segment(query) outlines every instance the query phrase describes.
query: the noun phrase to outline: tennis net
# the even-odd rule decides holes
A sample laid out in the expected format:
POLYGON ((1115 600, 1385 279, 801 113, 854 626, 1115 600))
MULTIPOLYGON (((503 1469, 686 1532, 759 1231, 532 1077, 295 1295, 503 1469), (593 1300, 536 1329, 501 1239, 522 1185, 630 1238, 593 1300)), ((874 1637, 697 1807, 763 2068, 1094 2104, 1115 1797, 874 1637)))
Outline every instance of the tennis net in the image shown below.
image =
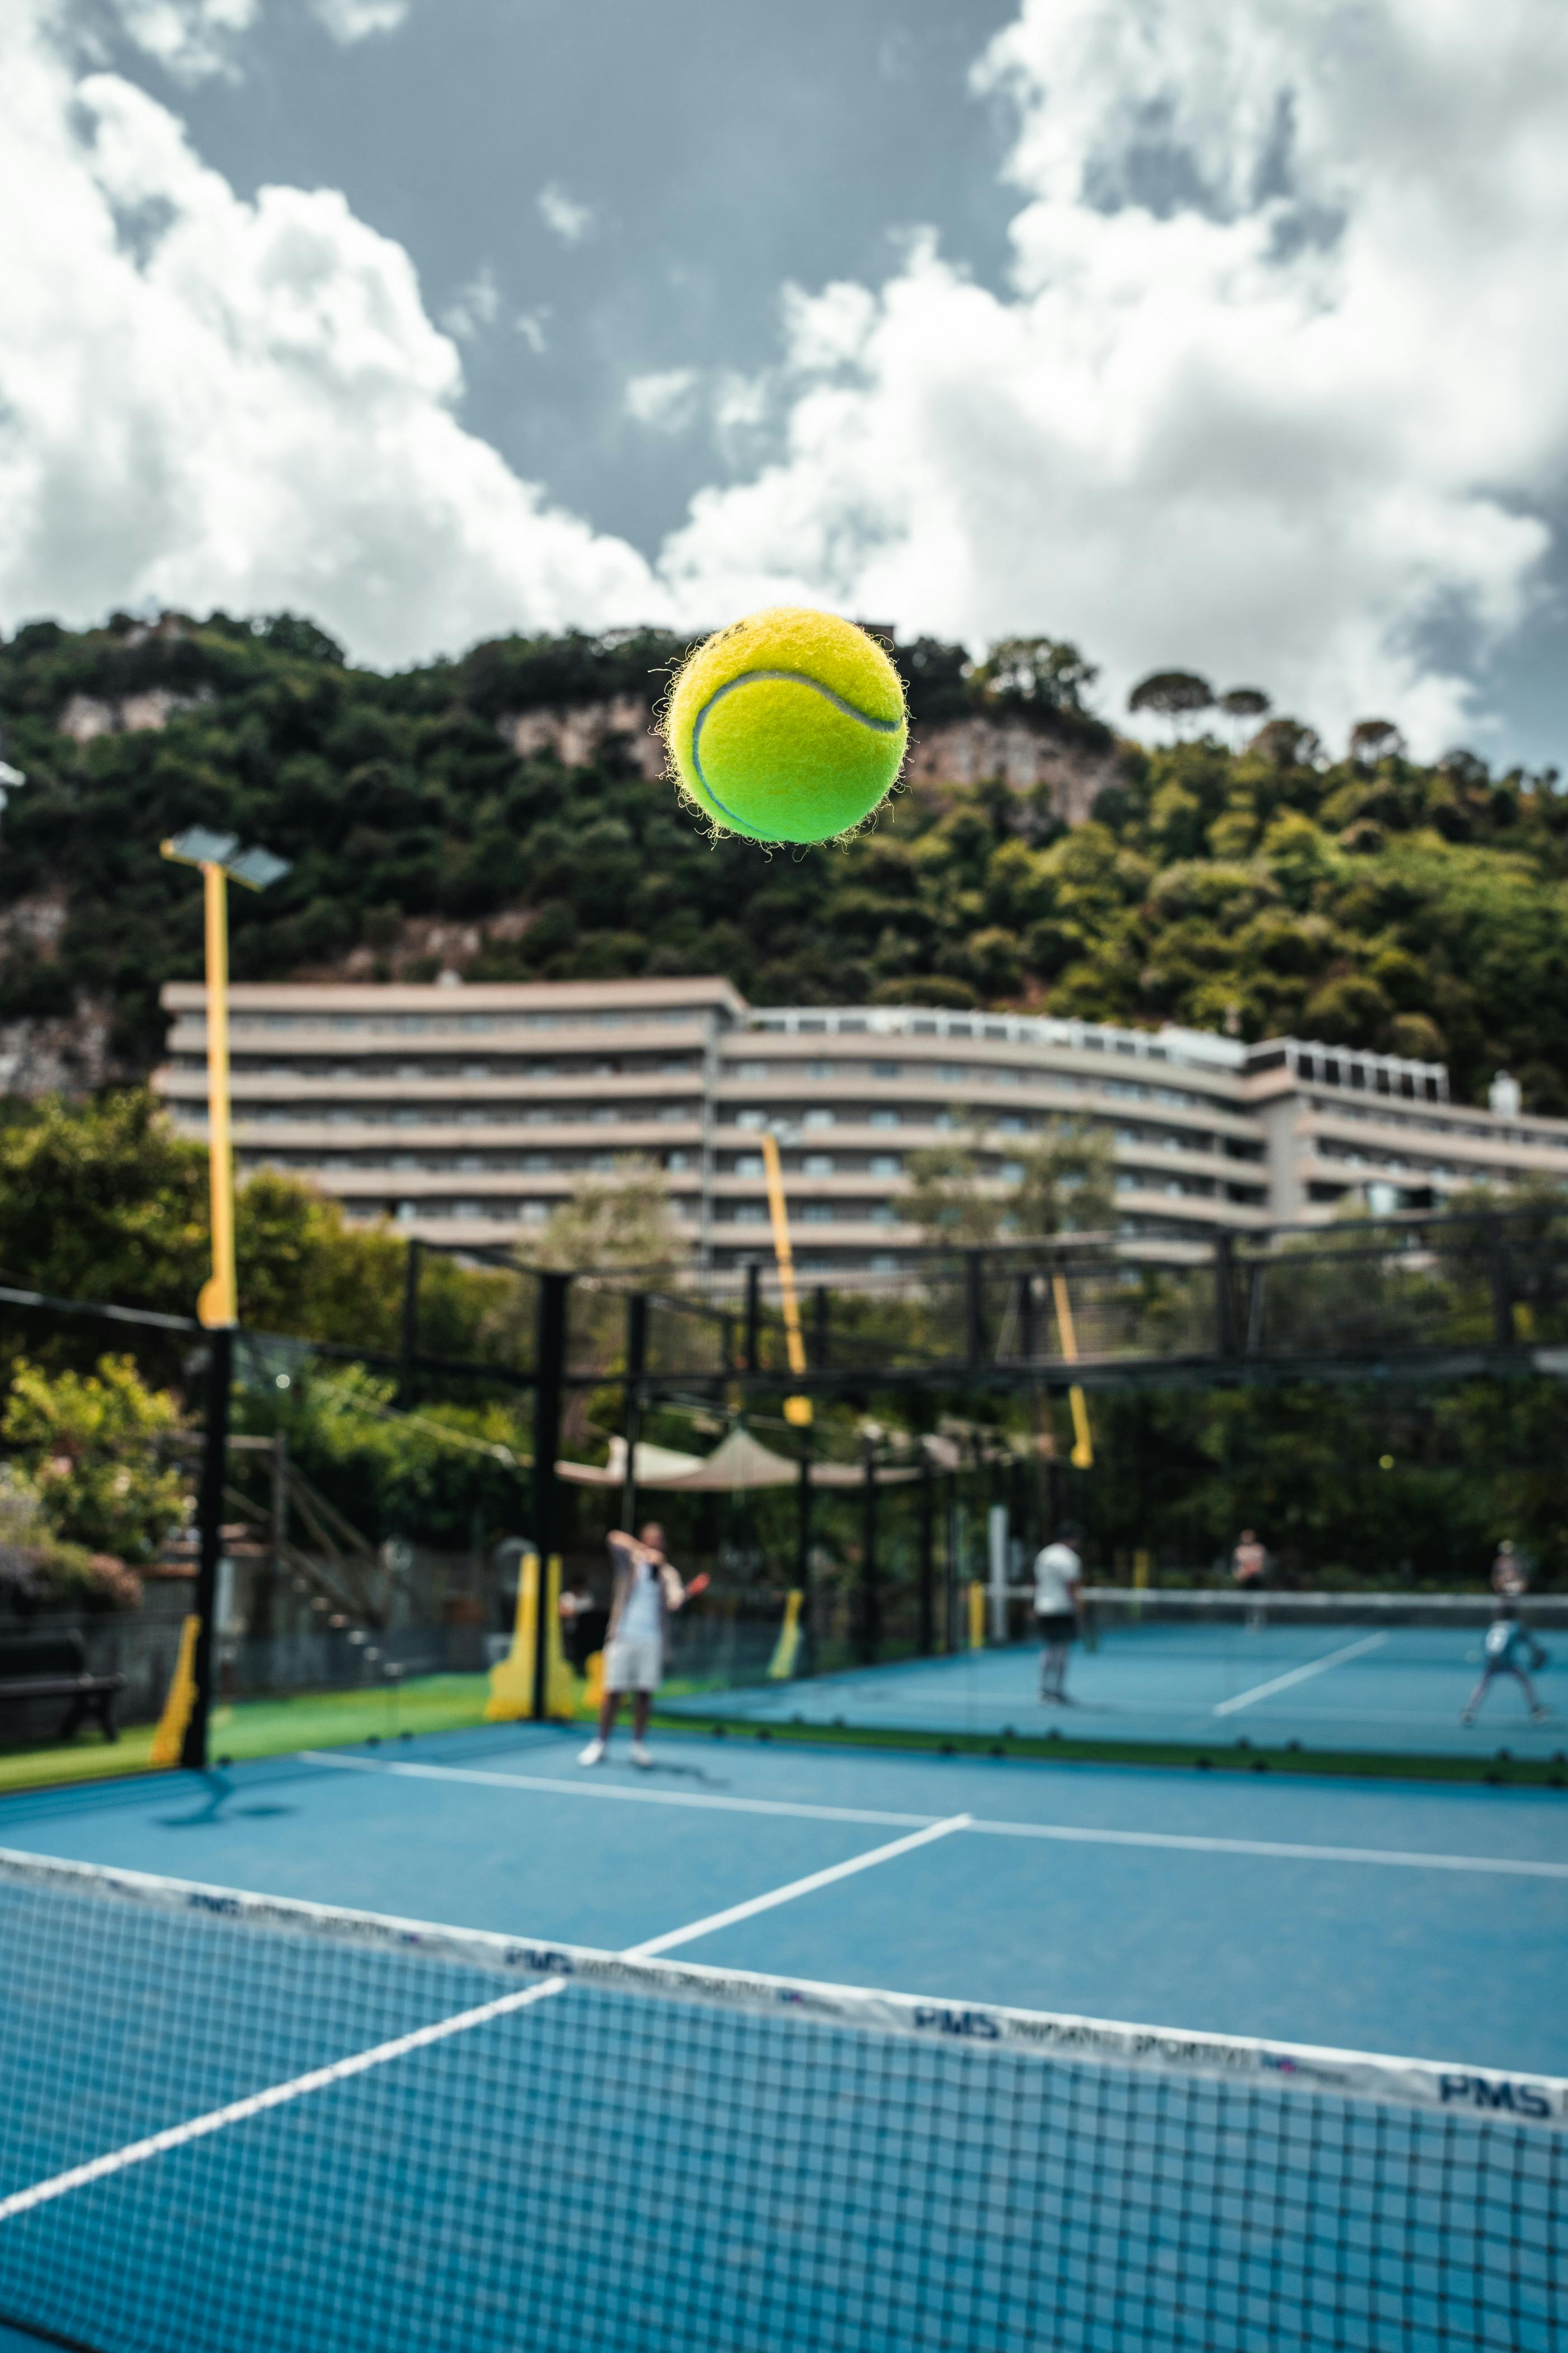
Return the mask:
POLYGON ((1552 2348, 1567 2320, 1568 2082, 900 1996, 563 1947, 0 1852, 0 2320, 46 2343, 113 2353, 1021 2353, 1039 2348, 1552 2348))

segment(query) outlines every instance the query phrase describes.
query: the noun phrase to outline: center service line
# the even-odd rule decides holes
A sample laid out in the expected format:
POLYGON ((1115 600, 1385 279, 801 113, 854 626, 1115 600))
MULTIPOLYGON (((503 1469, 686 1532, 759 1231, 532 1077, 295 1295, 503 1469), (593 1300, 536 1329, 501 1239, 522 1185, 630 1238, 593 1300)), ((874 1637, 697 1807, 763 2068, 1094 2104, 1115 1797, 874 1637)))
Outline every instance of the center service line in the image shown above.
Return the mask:
POLYGON ((1249 1706, 1258 1701, 1383 1646, 1390 1638, 1386 1632, 1378 1632, 1296 1668, 1216 1705, 1212 1712, 1216 1716, 1226 1716, 1249 1706))
MULTIPOLYGON (((552 1977, 242 2097, 85 2161, 0 2199, 0 2223, 189 2144, 536 2004, 567 1989, 569 1978, 552 1977)), ((961 1815, 928 1825, 920 1831, 624 1950, 626 1958, 649 1958, 921 1847, 967 1825, 970 1818, 961 1815)))

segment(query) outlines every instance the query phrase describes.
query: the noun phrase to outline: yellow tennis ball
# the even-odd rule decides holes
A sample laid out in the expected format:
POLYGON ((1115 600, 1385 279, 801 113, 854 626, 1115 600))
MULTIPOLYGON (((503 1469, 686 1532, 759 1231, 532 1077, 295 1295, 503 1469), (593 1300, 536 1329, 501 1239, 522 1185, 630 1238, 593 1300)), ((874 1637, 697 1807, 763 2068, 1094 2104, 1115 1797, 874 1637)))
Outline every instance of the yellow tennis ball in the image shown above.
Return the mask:
POLYGON ((829 839, 855 828, 883 799, 898 777, 907 746, 908 725, 901 679, 883 649, 862 629, 829 613, 806 608, 775 607, 756 614, 715 634, 696 649, 679 671, 665 714, 665 732, 678 783, 717 828, 762 840, 808 843, 829 839))

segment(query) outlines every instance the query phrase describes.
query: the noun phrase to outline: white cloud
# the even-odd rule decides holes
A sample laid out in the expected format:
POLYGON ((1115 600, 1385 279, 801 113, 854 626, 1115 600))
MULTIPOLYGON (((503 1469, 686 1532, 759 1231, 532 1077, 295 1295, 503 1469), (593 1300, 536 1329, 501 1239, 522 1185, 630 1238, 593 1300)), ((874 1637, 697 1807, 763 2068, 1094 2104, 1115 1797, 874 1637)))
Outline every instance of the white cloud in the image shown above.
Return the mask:
POLYGON ((694 420, 699 377, 696 369, 681 368, 666 371, 647 373, 629 379, 624 396, 625 410, 637 421, 654 429, 672 433, 682 431, 694 420))
POLYGON ((469 283, 461 289, 441 317, 443 330, 459 340, 471 340, 483 329, 495 323, 500 307, 500 291, 491 265, 486 262, 469 283))
POLYGON ((1526 611, 1548 533, 1532 512, 1562 490, 1568 433, 1568 330, 1555 288, 1568 229, 1568 28, 1539 0, 1029 0, 976 76, 1018 106, 1014 285, 1004 298, 965 282, 925 239, 877 296, 851 285, 787 298, 788 359, 801 376, 781 456, 747 482, 702 493, 665 561, 679 588, 719 615, 793 592, 976 640, 1026 629, 1073 634, 1102 663, 1115 705, 1140 671, 1173 662, 1259 682, 1325 729, 1386 711, 1428 748, 1472 722, 1466 681, 1425 650, 1434 620, 1457 621, 1484 649, 1526 611))
POLYGON ((397 29, 406 19, 410 0, 310 0, 311 11, 331 37, 347 47, 367 37, 397 29))
MULTIPOLYGON (((1012 282, 987 291, 917 238, 887 284, 784 290, 779 364, 710 379, 714 422, 738 480, 703 491, 658 566, 550 504, 458 423, 460 337, 499 319, 499 290, 482 271, 434 326, 404 248, 356 220, 339 194, 271 186, 247 203, 195 157, 173 115, 112 75, 80 76, 58 41, 70 0, 7 0, 0 35, 0 622, 154 604, 310 610, 364 659, 401 661, 500 628, 717 618, 791 594, 969 640, 1037 630, 1073 635, 1104 666, 1108 709, 1142 670, 1175 663, 1255 683, 1329 733, 1375 711, 1428 749, 1479 723, 1466 676, 1434 644, 1497 645, 1530 608, 1568 459, 1568 320, 1555 296, 1568 239, 1568 17, 1539 0, 1029 0, 979 67, 978 86, 1016 108, 1012 282)), ((140 46, 187 78, 221 69, 259 0, 116 0, 140 46)), ((684 423, 701 388, 683 368, 633 378, 626 406, 650 428, 684 423)), ((590 207, 552 185, 539 210, 568 244, 595 226, 590 207)), ((392 16, 380 0, 317 0, 341 35, 392 16)), ((542 349, 542 311, 515 322, 542 349)))
POLYGON ((552 231, 569 246, 579 243, 589 234, 595 222, 592 207, 574 198, 557 184, 552 182, 541 190, 536 201, 539 213, 552 231))
POLYGON ((520 313, 514 322, 515 331, 522 336, 535 355, 542 355, 548 348, 546 322, 550 315, 550 306, 540 306, 531 311, 520 313))
POLYGON ((455 418, 462 378, 456 346, 426 319, 407 254, 355 219, 340 194, 270 187, 246 203, 195 157, 171 113, 116 76, 77 77, 47 32, 42 0, 15 0, 0 13, 0 622, 47 614, 83 622, 118 605, 307 610, 368 659, 397 663, 498 629, 635 620, 667 610, 668 599, 636 551, 552 507, 455 418))
POLYGON ((260 0, 110 0, 110 5, 125 33, 140 48, 180 81, 193 83, 216 74, 234 74, 233 44, 256 22, 260 0))

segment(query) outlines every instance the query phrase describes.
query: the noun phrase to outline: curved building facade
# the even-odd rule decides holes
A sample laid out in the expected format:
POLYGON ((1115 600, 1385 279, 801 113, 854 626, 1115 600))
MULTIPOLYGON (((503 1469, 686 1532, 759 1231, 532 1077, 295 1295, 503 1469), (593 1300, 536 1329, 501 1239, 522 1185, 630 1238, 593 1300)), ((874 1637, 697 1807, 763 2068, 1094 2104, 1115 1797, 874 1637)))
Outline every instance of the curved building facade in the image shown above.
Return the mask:
MULTIPOLYGON (((963 1130, 978 1136, 984 1183, 1007 1191, 1027 1144, 1064 1116, 1089 1123, 1109 1139, 1121 1230, 1177 1246, 1231 1230, 1329 1219, 1348 1199, 1382 1210, 1436 1207, 1459 1187, 1545 1173, 1568 1183, 1568 1122, 1522 1114, 1504 1081, 1488 1111, 1453 1105, 1442 1066, 1287 1039, 1255 1045, 1171 1026, 1152 1032, 1062 1018, 904 1007, 752 1008, 722 978, 589 983, 237 985, 230 998, 235 1137, 241 1168, 272 1164, 307 1175, 358 1218, 382 1219, 433 1241, 493 1240, 543 1222, 580 1179, 636 1153, 663 1167, 677 1216, 710 1265, 729 1266, 769 1249, 761 1131, 779 1133, 797 1256, 805 1273, 895 1272, 922 1239, 905 1216, 909 1155, 963 1130)), ((153 1080, 179 1129, 205 1134, 205 993, 198 984, 168 986, 169 1057, 153 1080)))

